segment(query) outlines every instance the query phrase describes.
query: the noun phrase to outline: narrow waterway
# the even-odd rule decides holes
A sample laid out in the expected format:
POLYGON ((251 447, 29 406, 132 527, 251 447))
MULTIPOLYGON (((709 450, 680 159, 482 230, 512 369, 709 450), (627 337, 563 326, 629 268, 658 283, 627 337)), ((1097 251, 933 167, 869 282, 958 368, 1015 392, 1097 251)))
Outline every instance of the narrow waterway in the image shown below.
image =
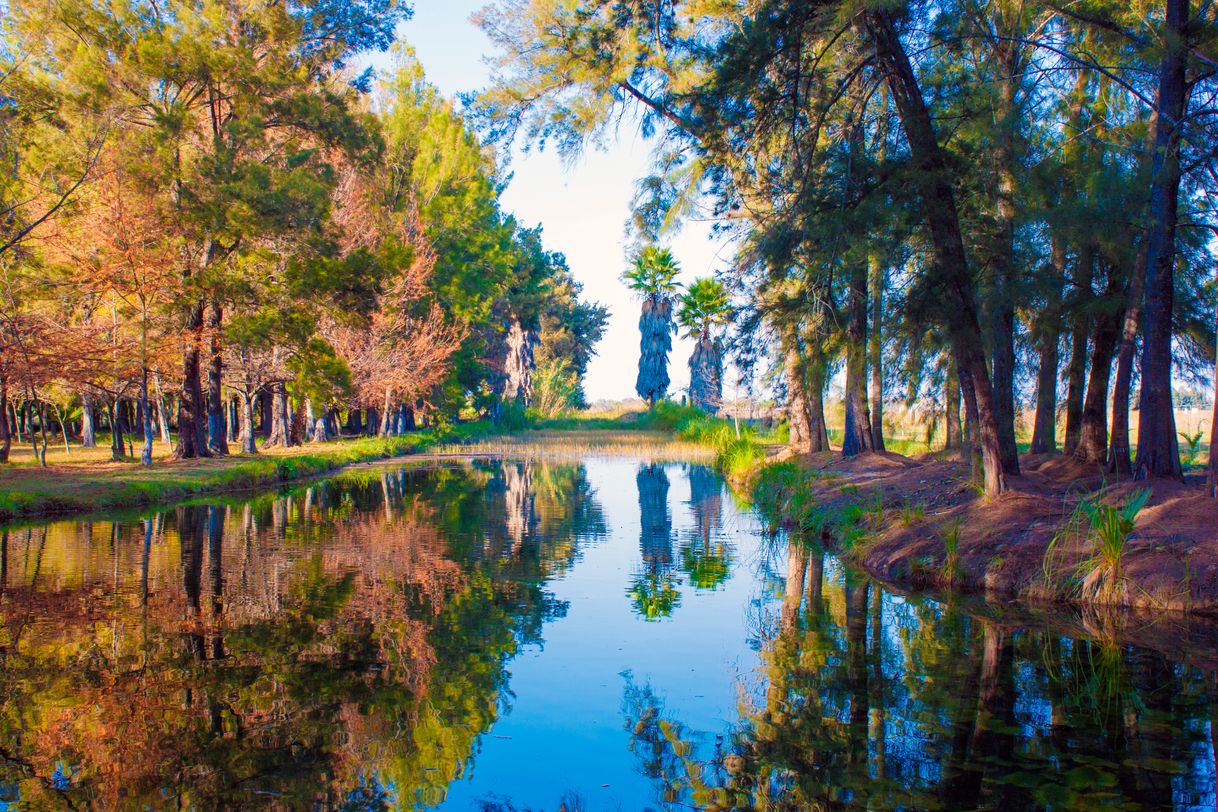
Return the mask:
POLYGON ((1051 630, 993 607, 893 594, 798 540, 769 536, 710 469, 697 465, 591 457, 579 462, 487 461, 431 467, 366 467, 286 491, 207 504, 193 503, 148 516, 9 528, 0 538, 0 809, 219 807, 490 810, 1122 809, 1213 810, 1218 683, 1206 664, 1218 661, 1218 649, 1134 646, 1097 619, 1064 619, 1051 630))

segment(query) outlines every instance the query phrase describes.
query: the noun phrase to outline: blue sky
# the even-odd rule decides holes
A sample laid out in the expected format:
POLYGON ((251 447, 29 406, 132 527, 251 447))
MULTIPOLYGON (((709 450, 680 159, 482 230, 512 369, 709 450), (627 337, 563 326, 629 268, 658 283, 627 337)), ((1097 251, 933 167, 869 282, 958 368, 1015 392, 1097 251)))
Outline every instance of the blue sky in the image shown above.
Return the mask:
MULTIPOLYGON (((572 165, 567 165, 551 151, 514 156, 512 163, 513 178, 502 199, 503 206, 525 225, 542 224, 546 246, 564 252, 575 276, 584 286, 585 296, 608 306, 612 317, 587 373, 586 390, 590 400, 633 398, 638 349, 637 321, 639 305, 618 279, 625 262, 625 225, 635 182, 647 169, 648 146, 634 129, 623 129, 607 151, 590 151, 572 165)), ((490 71, 484 60, 493 48, 481 31, 470 22, 470 16, 485 4, 483 0, 415 0, 413 18, 401 27, 399 37, 414 47, 430 81, 448 96, 486 86, 490 71)), ((692 224, 669 243, 683 269, 683 282, 712 273, 722 260, 730 259, 731 247, 720 240, 711 241, 707 224, 692 224)), ((688 360, 693 343, 678 337, 670 361, 673 396, 688 384, 688 360)), ((728 375, 724 395, 731 397, 735 375, 728 375)))

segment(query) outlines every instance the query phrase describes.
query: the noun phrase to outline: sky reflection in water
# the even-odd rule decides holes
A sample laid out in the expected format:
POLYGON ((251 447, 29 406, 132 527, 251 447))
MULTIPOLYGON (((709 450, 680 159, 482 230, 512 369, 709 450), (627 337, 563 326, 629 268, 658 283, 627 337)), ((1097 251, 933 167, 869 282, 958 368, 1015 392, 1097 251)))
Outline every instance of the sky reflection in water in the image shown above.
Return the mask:
POLYGON ((1001 613, 890 594, 812 548, 764 535, 708 468, 589 458, 585 463, 507 462, 437 469, 367 468, 286 492, 219 504, 183 506, 142 519, 60 523, 5 531, 0 558, 0 808, 242 806, 520 810, 587 809, 1214 809, 1214 749, 1210 728, 1218 698, 1213 674, 1100 633, 1084 640, 1001 622, 1001 613))

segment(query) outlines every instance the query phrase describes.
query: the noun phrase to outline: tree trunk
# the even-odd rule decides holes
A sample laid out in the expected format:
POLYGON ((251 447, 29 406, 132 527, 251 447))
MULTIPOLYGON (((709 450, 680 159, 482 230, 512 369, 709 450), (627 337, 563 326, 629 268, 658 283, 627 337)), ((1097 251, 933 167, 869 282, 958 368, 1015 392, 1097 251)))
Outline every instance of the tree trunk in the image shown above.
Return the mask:
POLYGON ((388 388, 384 392, 383 407, 381 417, 379 433, 380 437, 387 437, 391 434, 394 411, 392 407, 392 390, 388 388))
POLYGON ((1150 192, 1148 211, 1147 250, 1139 422, 1139 439, 1135 467, 1138 477, 1182 478, 1171 388, 1175 240, 1181 172, 1180 161, 1181 128, 1188 95, 1185 67, 1190 0, 1165 0, 1166 24, 1160 68, 1157 115, 1155 119, 1150 192))
POLYGON ((822 347, 818 346, 809 348, 809 360, 807 374, 807 386, 805 392, 808 404, 809 416, 809 437, 810 449, 813 453, 831 451, 830 447, 824 408, 824 393, 827 375, 827 364, 822 347))
POLYGON ((789 337, 785 354, 784 368, 788 392, 788 402, 787 406, 789 426, 788 448, 797 453, 804 453, 809 450, 811 441, 810 415, 806 396, 804 374, 801 358, 793 337, 789 337))
POLYGON ((306 416, 303 408, 298 408, 292 405, 289 400, 289 422, 288 445, 294 447, 303 444, 306 428, 306 416))
POLYGON ((1077 449, 1081 427, 1085 388, 1088 340, 1090 329, 1090 319, 1086 310, 1094 296, 1093 286, 1094 278, 1094 253, 1091 245, 1085 244, 1080 248, 1073 279, 1071 328, 1071 354, 1067 369, 1067 396, 1065 412, 1065 432, 1064 451, 1070 455, 1077 449))
POLYGON ((239 435, 241 452, 245 454, 257 454, 255 435, 255 415, 254 411, 255 395, 247 391, 240 396, 241 422, 241 430, 239 435))
POLYGON ((984 475, 977 403, 972 377, 965 369, 957 365, 957 375, 962 398, 965 408, 965 421, 964 444, 962 448, 962 458, 970 463, 972 479, 979 482, 984 475))
POLYGON ((869 283, 872 313, 869 336, 868 363, 870 371, 870 406, 872 439, 873 449, 879 451, 885 450, 883 435, 883 376, 882 359, 883 337, 882 329, 883 319, 883 302, 886 277, 884 266, 874 254, 869 259, 869 283))
MULTIPOLYGON (((1211 420, 1211 431, 1208 455, 1208 468, 1207 485, 1210 498, 1218 498, 1218 341, 1216 341, 1216 351, 1213 380, 1214 384, 1213 401, 1213 412, 1211 420)), ((1218 329, 1218 318, 1214 324, 1218 329)))
POLYGON ((141 453, 141 464, 145 466, 151 466, 154 439, 154 435, 151 412, 149 407, 148 384, 148 370, 145 366, 141 371, 140 388, 140 415, 144 438, 144 443, 141 453))
POLYGON ((856 263, 851 272, 848 308, 845 397, 845 420, 842 447, 843 456, 853 456, 872 449, 871 428, 866 393, 867 315, 867 267, 856 263))
POLYGON ((271 432, 264 445, 268 447, 278 445, 288 446, 290 442, 290 429, 287 411, 287 397, 285 384, 281 382, 276 382, 270 385, 271 397, 271 432))
POLYGON ((183 356, 183 382, 178 409, 178 439, 174 454, 175 458, 186 459, 210 456, 207 445, 207 428, 203 392, 200 377, 200 362, 204 304, 202 300, 191 306, 185 326, 185 331, 187 338, 183 356))
POLYGON ((312 435, 311 440, 318 443, 326 441, 328 437, 327 422, 327 417, 325 412, 314 414, 313 411, 311 401, 306 401, 306 406, 312 427, 312 435))
POLYGON ((12 439, 9 418, 8 385, 7 376, 0 374, 0 464, 5 464, 9 462, 12 443, 12 439))
POLYGON ((954 366, 949 364, 944 386, 945 416, 945 450, 964 448, 960 413, 960 404, 961 396, 959 378, 954 366))
POLYGON ((122 421, 120 411, 121 405, 117 397, 110 400, 111 445, 113 461, 123 461, 125 453, 122 421))
POLYGON ((167 416, 168 412, 165 405, 164 398, 159 379, 159 374, 153 372, 153 382, 156 401, 156 412, 162 442, 169 444, 171 440, 167 416))
POLYGON ((1057 374, 1059 358, 1061 302, 1061 285, 1064 278, 1066 258, 1066 249, 1064 240, 1053 238, 1050 264, 1054 277, 1046 305, 1037 321, 1038 367, 1034 428, 1030 451, 1035 454, 1056 452, 1056 430, 1057 374))
POLYGON ((81 431, 82 447, 87 448, 92 448, 96 446, 95 422, 93 399, 91 393, 86 391, 81 393, 82 399, 82 412, 81 431))
POLYGON ((997 136, 995 140, 997 181, 995 237, 992 254, 995 276, 993 290, 996 295, 992 308, 993 321, 991 326, 992 346, 991 356, 994 418, 997 425, 1001 463, 1005 472, 1014 475, 1020 473, 1015 432, 1015 401, 1014 397, 1016 277, 1015 258, 1015 178, 1017 159, 1015 152, 1016 90, 1021 78, 1016 44, 1007 39, 994 38, 991 45, 1001 79, 997 84, 997 136))
POLYGON ((1089 464, 1104 465, 1107 455, 1108 428, 1107 423, 1107 403, 1112 361, 1120 333, 1124 300, 1119 271, 1110 267, 1103 305, 1096 314, 1092 346, 1091 368, 1081 422, 1079 444, 1075 451, 1076 459, 1089 464))
POLYGON ((978 318, 973 280, 967 262, 950 173, 916 77, 896 30, 892 12, 877 8, 864 11, 863 16, 876 48, 876 57, 894 99, 910 149, 915 171, 914 178, 921 202, 921 212, 930 232, 933 260, 934 286, 943 292, 941 316, 950 332, 954 354, 961 371, 971 378, 968 389, 976 406, 985 491, 990 498, 1005 491, 1008 470, 1004 463, 988 370, 978 318))
POLYGON ((208 450, 212 455, 223 456, 228 454, 226 410, 222 389, 223 368, 221 350, 220 328, 222 321, 222 310, 218 301, 213 298, 208 309, 206 325, 209 336, 208 399, 207 425, 208 429, 208 450))
POLYGON ((639 370, 636 382, 636 392, 652 406, 666 395, 670 380, 667 367, 672 341, 672 304, 669 299, 651 294, 643 303, 639 326, 641 336, 639 370))

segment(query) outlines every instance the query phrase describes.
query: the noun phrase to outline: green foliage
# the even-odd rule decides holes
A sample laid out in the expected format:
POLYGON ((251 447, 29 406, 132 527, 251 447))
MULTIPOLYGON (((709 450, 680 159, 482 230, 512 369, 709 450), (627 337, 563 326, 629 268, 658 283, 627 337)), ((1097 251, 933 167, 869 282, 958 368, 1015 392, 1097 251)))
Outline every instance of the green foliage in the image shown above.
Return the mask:
POLYGON ((1066 543, 1073 542, 1083 547, 1084 553, 1065 585, 1079 597, 1091 600, 1115 601, 1123 597, 1127 588, 1122 563, 1125 548, 1136 527, 1137 518, 1151 496, 1149 488, 1132 492, 1118 504, 1107 503, 1101 495, 1082 498, 1064 526, 1054 536, 1046 552, 1043 567, 1046 578, 1052 583, 1056 581, 1061 560, 1072 551, 1065 549, 1066 543))
POLYGON ((686 330, 687 336, 693 338, 710 333, 713 327, 729 323, 732 313, 728 291, 721 281, 711 278, 699 278, 689 285, 686 291, 679 296, 677 316, 678 323, 686 330))
POLYGON ((629 288, 644 298, 652 297, 663 298, 671 296, 678 288, 676 277, 680 272, 680 268, 669 249, 662 249, 656 246, 647 246, 636 253, 629 268, 623 272, 622 279, 629 288))

